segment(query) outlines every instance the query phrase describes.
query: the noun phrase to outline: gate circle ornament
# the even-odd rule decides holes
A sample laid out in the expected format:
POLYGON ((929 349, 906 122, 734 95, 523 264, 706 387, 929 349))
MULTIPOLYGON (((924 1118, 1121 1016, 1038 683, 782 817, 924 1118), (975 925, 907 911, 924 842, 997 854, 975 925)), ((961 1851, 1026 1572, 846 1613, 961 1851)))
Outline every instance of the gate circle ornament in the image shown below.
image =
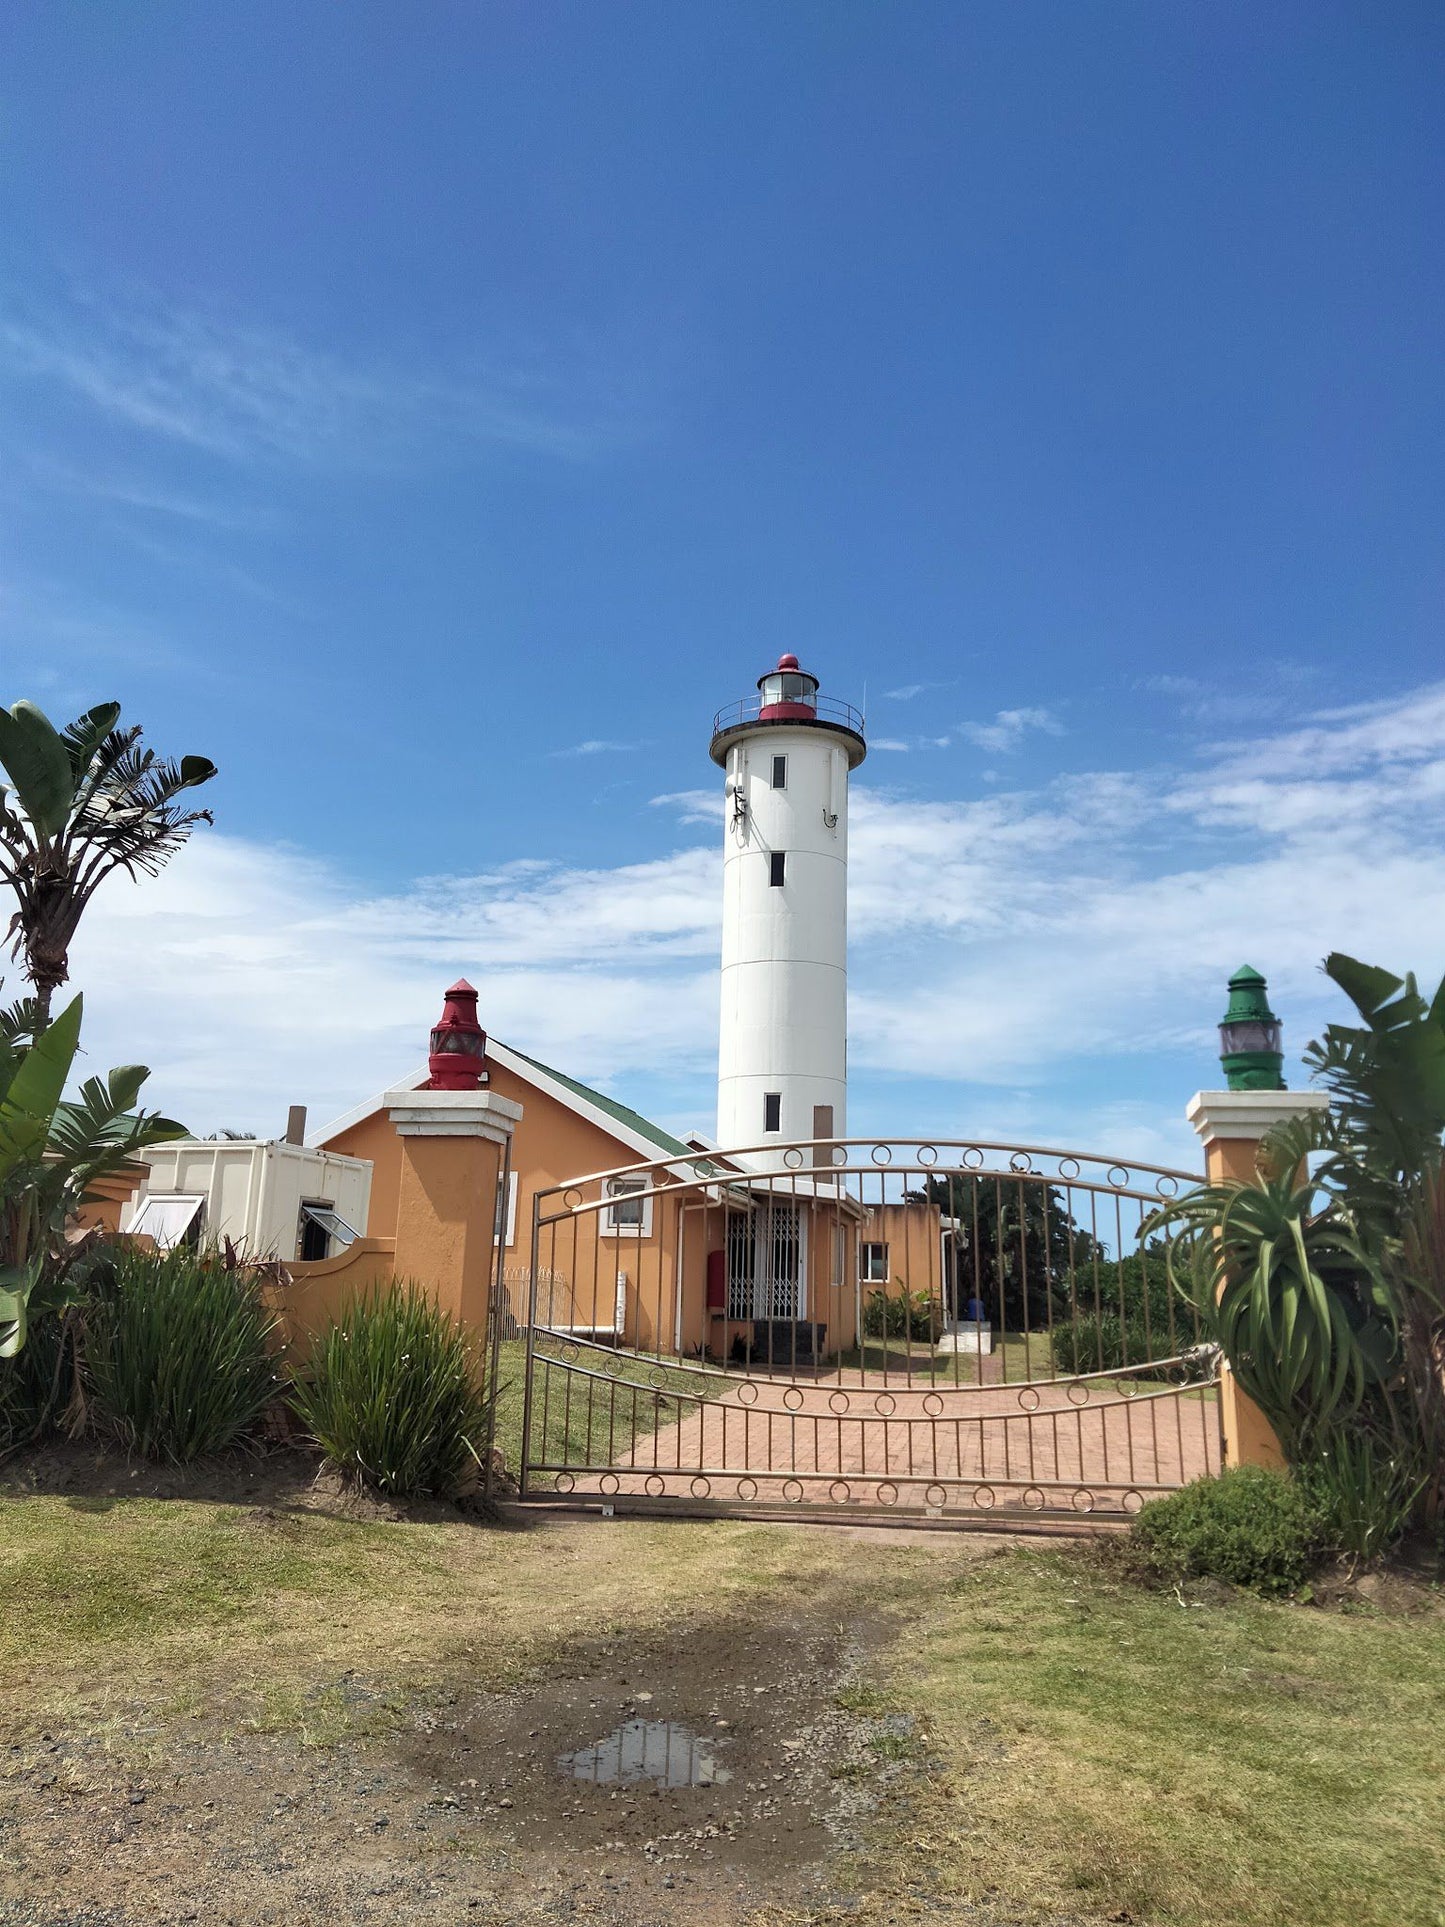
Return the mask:
POLYGON ((708 1498, 711 1493, 711 1480, 704 1475, 699 1474, 691 1480, 689 1489, 693 1497, 700 1500, 708 1498))
POLYGON ((1016 1396, 1020 1408, 1027 1412, 1037 1411, 1041 1402, 1040 1395, 1036 1388, 1026 1385, 1019 1390, 1016 1396))
POLYGON ((1173 1199, 1178 1193, 1178 1181, 1168 1174, 1162 1174, 1156 1180, 1155 1189, 1158 1195, 1166 1199, 1173 1199))
POLYGON ((582 1203, 582 1191, 574 1186, 565 1191, 563 1198, 564 1205, 569 1209, 575 1211, 582 1203))
POLYGON ((1095 1504, 1095 1494, 1087 1488, 1081 1487, 1074 1491, 1071 1501, 1073 1508, 1077 1511, 1085 1513, 1093 1512, 1095 1504))
POLYGON ((737 1498, 743 1502, 749 1502, 755 1500, 758 1494, 758 1484, 752 1477, 742 1477, 737 1484, 737 1498))
POLYGON ((939 1154, 935 1146, 929 1145, 918 1147, 916 1154, 916 1160, 918 1164, 926 1168, 930 1168, 937 1164, 939 1154))
POLYGON ((1128 1186, 1131 1174, 1128 1168, 1117 1164, 1110 1167, 1106 1175, 1106 1181, 1113 1188, 1120 1189, 1128 1186))
POLYGON ((930 1507, 941 1510, 948 1502, 948 1493, 945 1487, 937 1483, 932 1483, 926 1488, 924 1496, 926 1504, 930 1507))
POLYGON ((841 1415, 849 1411, 851 1402, 847 1393, 836 1389, 829 1397, 829 1408, 834 1414, 841 1415))
POLYGON ((997 1496, 993 1487, 984 1483, 974 1489, 974 1502, 977 1508, 986 1510, 993 1509, 997 1501, 997 1496))
POLYGON ((659 1474, 655 1472, 648 1476, 645 1482, 645 1490, 648 1495, 654 1497, 662 1496, 666 1490, 666 1480, 659 1474))
POLYGON ((886 1481, 879 1484, 876 1493, 877 1500, 881 1504, 891 1506, 897 1503, 899 1496, 898 1487, 894 1483, 886 1481))
POLYGON ((1027 1511, 1041 1511, 1045 1504, 1045 1495, 1042 1489, 1035 1486, 1030 1486, 1023 1491, 1022 1502, 1027 1511))
POLYGON ((575 1490, 575 1478, 570 1472, 562 1472, 557 1474, 554 1481, 555 1489, 560 1493, 565 1495, 570 1494, 575 1490))
POLYGON ((829 1498, 835 1503, 847 1503, 851 1498, 851 1489, 848 1482, 842 1479, 833 1481, 829 1488, 829 1498))
POLYGON ((653 1388, 663 1390, 668 1388, 668 1375, 665 1368, 658 1366, 653 1366, 649 1373, 649 1381, 653 1388))
POLYGON ((880 1416, 889 1417, 896 1409, 896 1401, 890 1393, 884 1392, 876 1396, 874 1402, 875 1410, 880 1416))
POLYGON ((1133 1514, 1137 1513, 1142 1509, 1144 1502, 1143 1495, 1135 1489, 1130 1489, 1123 1494, 1121 1501, 1122 1508, 1126 1513, 1133 1514))
POLYGON ((1082 1406, 1088 1403, 1091 1395, 1091 1388, 1086 1384, 1076 1380, 1068 1385, 1066 1395, 1071 1403, 1077 1406, 1082 1406))
POLYGON ((599 1489, 604 1496, 614 1496, 620 1489, 620 1478, 614 1473, 608 1473, 602 1477, 599 1483, 599 1489))
POLYGON ((1033 1172, 1033 1163, 1032 1156, 1026 1151, 1020 1150, 1012 1153, 1009 1160, 1010 1170, 1018 1175, 1029 1174, 1033 1172))
POLYGON ((746 1406, 753 1406, 758 1400, 758 1390, 757 1385, 749 1381, 742 1384, 739 1388, 737 1395, 739 1403, 746 1406))
POLYGON ((566 1341, 561 1348, 561 1357, 568 1362, 577 1362, 580 1358, 580 1348, 575 1342, 566 1341))
POLYGON ((922 1410, 929 1416, 938 1416, 944 1411, 944 1402, 942 1396, 936 1392, 929 1392, 922 1401, 922 1410))
POLYGON ((784 1152, 784 1162, 787 1167, 795 1170, 801 1168, 804 1161, 802 1151, 794 1145, 784 1152))
POLYGON ((799 1503, 805 1494, 802 1482, 795 1478, 790 1478, 783 1483, 782 1492, 784 1499, 791 1503, 799 1503))
POLYGON ((984 1152, 980 1148, 970 1146, 963 1149, 959 1161, 961 1166, 970 1170, 976 1170, 982 1167, 984 1160, 984 1152))
POLYGON ((871 1160, 877 1166, 886 1166, 892 1163, 892 1148, 885 1144, 875 1144, 870 1153, 871 1160))
POLYGON ((798 1386, 791 1386, 785 1391, 783 1400, 785 1407, 791 1411, 798 1411, 804 1403, 804 1394, 798 1386))
POLYGON ((1071 1156, 1066 1156, 1059 1161, 1058 1169, 1060 1178, 1067 1182, 1072 1182, 1078 1179, 1081 1173, 1081 1165, 1079 1160, 1071 1156))

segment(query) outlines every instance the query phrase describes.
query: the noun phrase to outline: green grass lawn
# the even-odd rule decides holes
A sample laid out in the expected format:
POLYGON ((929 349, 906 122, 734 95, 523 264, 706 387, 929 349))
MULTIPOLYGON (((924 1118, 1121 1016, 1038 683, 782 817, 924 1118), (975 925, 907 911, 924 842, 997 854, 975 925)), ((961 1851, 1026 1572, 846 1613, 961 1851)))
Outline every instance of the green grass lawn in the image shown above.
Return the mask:
MULTIPOLYGON (((557 1464, 606 1464, 630 1450, 635 1440, 687 1416, 695 1399, 719 1396, 727 1383, 720 1375, 671 1369, 635 1355, 583 1347, 576 1362, 590 1373, 607 1373, 608 1384, 558 1366, 538 1366, 534 1394, 534 1458, 557 1464)), ((525 1376, 525 1340, 504 1340, 500 1347, 498 1406, 495 1437, 509 1470, 515 1473, 521 1462, 525 1376)))
POLYGON ((109 1732, 108 1745, 163 1748, 174 1723, 202 1718, 340 1747, 380 1743, 325 1693, 356 1667, 382 1690, 533 1691, 527 1683, 586 1669, 600 1626, 647 1641, 648 1650, 686 1652, 701 1624, 866 1618, 856 1681, 839 1700, 853 1711, 904 1716, 879 1728, 880 1803, 859 1820, 864 1851, 839 1863, 830 1880, 857 1892, 856 1921, 959 1918, 1092 1922, 1127 1919, 1157 1927, 1440 1927, 1445 1886, 1445 1780, 1440 1771, 1445 1679, 1445 1616, 1423 1591, 1409 1614, 1330 1610, 1236 1598, 1199 1606, 1133 1587, 1088 1550, 1011 1548, 964 1535, 873 1538, 731 1520, 595 1522, 516 1533, 459 1524, 367 1524, 307 1513, 169 1501, 0 1500, 0 1702, 11 1734, 109 1732))

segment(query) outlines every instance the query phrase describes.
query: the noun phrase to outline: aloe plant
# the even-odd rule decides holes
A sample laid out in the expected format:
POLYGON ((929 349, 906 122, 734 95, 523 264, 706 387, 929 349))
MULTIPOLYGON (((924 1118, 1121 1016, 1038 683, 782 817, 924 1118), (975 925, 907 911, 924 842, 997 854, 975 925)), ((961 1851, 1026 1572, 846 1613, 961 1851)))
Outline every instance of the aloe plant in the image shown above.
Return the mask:
POLYGON ((1302 1170, 1309 1138, 1294 1126, 1263 1149, 1254 1185, 1231 1179, 1198 1187, 1151 1215, 1140 1235, 1173 1231, 1168 1258, 1172 1277, 1207 1329, 1213 1329, 1240 1384, 1267 1414, 1291 1456, 1299 1456, 1332 1427, 1349 1421, 1373 1393, 1386 1392, 1398 1357, 1398 1323, 1389 1291, 1372 1256, 1347 1217, 1333 1208, 1302 1170))

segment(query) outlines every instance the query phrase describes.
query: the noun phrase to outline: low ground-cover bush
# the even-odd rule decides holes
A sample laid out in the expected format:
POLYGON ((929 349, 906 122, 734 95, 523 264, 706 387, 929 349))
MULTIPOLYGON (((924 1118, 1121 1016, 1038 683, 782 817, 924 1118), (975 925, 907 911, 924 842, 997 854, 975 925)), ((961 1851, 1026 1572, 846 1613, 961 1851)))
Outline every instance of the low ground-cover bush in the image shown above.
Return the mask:
POLYGON ((1304 1481, 1262 1467, 1240 1466, 1197 1481, 1145 1506, 1133 1521, 1132 1544, 1149 1571, 1168 1580, 1207 1576, 1260 1593, 1288 1594, 1304 1584, 1330 1547, 1330 1524, 1316 1496, 1304 1481))
POLYGON ((129 1447, 151 1457, 184 1462, 226 1450, 252 1430, 276 1392, 278 1381, 268 1342, 276 1321, 263 1302, 260 1277, 253 1270, 226 1262, 220 1255, 178 1247, 162 1254, 122 1248, 92 1275, 92 1297, 85 1310, 85 1369, 99 1420, 129 1447))
POLYGON ((462 1327, 412 1282, 356 1299, 319 1338, 290 1395, 293 1409, 334 1466, 385 1492, 401 1497, 453 1497, 469 1483, 480 1466, 488 1431, 488 1400, 481 1388, 480 1367, 462 1327))

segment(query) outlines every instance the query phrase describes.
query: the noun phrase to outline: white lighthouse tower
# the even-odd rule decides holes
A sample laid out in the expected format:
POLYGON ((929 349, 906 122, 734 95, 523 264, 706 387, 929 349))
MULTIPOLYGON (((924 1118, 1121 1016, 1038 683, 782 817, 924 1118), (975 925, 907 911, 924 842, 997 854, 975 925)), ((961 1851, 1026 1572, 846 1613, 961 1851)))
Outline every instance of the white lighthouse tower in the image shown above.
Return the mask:
POLYGON ((866 756, 862 716, 849 705, 818 696, 818 681, 788 653, 758 682, 759 696, 717 714, 710 755, 727 772, 717 1137, 724 1148, 844 1135, 846 1131, 847 802, 849 774, 866 756))

